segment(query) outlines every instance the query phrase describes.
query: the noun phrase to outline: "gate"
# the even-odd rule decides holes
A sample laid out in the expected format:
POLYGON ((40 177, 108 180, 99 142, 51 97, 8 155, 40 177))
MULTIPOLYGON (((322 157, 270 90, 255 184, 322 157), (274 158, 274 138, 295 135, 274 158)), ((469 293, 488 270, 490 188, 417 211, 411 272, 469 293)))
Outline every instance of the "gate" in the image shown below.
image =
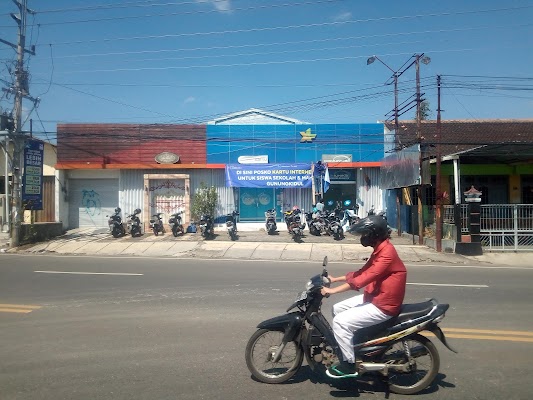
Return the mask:
POLYGON ((533 251, 533 205, 527 204, 492 204, 490 205, 481 205, 481 223, 480 232, 482 245, 490 251, 533 251))

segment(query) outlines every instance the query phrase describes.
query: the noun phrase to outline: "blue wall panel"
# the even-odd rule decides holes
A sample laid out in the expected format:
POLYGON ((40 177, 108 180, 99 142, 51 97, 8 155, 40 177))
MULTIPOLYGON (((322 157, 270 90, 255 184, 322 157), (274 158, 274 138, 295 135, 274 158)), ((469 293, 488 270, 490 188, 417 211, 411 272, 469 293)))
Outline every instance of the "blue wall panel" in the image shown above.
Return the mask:
POLYGON ((247 156, 268 155, 270 163, 278 163, 295 162, 310 163, 321 159, 323 154, 351 154, 353 162, 364 162, 381 161, 384 156, 384 124, 320 124, 318 125, 207 125, 207 162, 227 164, 236 163, 239 156, 247 156), (309 128, 312 135, 316 135, 311 142, 302 142, 301 132, 306 132, 309 128))

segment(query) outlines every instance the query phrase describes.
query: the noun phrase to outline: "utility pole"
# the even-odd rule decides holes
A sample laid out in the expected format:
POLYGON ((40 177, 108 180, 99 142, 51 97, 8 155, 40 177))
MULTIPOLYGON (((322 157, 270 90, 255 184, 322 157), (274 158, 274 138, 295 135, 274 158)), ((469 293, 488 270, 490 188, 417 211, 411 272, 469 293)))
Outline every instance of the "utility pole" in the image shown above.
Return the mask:
MULTIPOLYGON (((398 78, 412 66, 415 65, 416 69, 416 120, 417 124, 416 133, 416 137, 420 147, 419 163, 420 175, 420 183, 417 188, 418 198, 418 208, 419 244, 423 245, 424 234, 422 196, 422 161, 423 157, 422 150, 422 137, 420 128, 421 122, 421 108, 420 75, 419 65, 420 61, 426 65, 430 63, 431 59, 422 53, 418 54, 414 54, 410 59, 415 59, 410 64, 406 66, 409 60, 398 70, 394 70, 383 61, 379 57, 375 55, 367 59, 367 65, 371 64, 376 60, 377 60, 387 67, 393 74, 392 78, 394 82, 395 108, 394 107, 395 130, 396 137, 398 136, 399 128, 398 118, 400 113, 398 106, 398 78)), ((415 243, 414 234, 414 228, 413 231, 413 244, 415 243)), ((399 208, 399 198, 397 198, 397 203, 399 208)), ((398 214, 398 220, 400 220, 400 214, 398 214)), ((413 216, 413 226, 414 224, 414 214, 413 216)))
POLYGON ((423 245, 424 241, 423 205, 422 202, 423 198, 422 193, 422 158, 423 160, 422 152, 422 137, 420 128, 421 124, 421 112, 420 75, 420 55, 416 55, 415 65, 416 71, 416 121, 417 125, 416 132, 417 140, 419 144, 420 150, 419 164, 420 166, 421 175, 420 179, 421 181, 417 191, 418 195, 418 209, 419 245, 423 245))
POLYGON ((18 44, 16 45, 2 39, 0 41, 16 49, 17 53, 17 59, 15 71, 15 84, 13 88, 5 89, 7 92, 14 93, 15 98, 14 103, 14 129, 12 133, 11 138, 13 144, 12 169, 12 223, 10 247, 17 247, 20 242, 20 233, 23 213, 22 206, 22 164, 21 160, 24 149, 24 135, 22 131, 22 101, 24 97, 31 98, 28 94, 28 75, 24 68, 24 53, 27 52, 34 55, 34 47, 30 50, 25 49, 26 27, 26 14, 34 12, 27 8, 27 0, 13 0, 21 12, 17 15, 12 13, 11 17, 17 22, 19 30, 18 35, 18 44))
POLYGON ((436 252, 442 252, 442 207, 441 178, 441 76, 437 75, 438 98, 437 113, 437 132, 436 155, 436 252))

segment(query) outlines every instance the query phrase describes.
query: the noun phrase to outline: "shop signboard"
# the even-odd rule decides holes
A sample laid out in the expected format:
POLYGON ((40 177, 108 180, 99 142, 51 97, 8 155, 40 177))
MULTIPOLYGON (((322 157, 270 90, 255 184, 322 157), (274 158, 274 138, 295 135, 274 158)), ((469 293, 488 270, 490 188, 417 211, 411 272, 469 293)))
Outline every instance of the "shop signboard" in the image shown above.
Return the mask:
POLYGON ((233 187, 264 188, 312 188, 312 173, 311 164, 295 163, 297 164, 276 164, 254 165, 246 165, 228 164, 225 169, 226 177, 226 187, 233 187))
POLYGON ((23 180, 22 201, 25 206, 25 209, 32 210, 43 210, 42 201, 43 173, 44 143, 36 140, 28 140, 25 146, 24 153, 24 169, 23 180))

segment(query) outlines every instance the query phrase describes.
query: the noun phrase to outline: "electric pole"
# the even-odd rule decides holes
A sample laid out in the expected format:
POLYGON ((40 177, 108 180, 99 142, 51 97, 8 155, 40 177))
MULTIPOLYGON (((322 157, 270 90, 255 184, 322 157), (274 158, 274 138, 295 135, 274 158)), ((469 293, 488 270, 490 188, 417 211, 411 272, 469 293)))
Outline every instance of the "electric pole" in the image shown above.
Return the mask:
POLYGON ((11 17, 17 22, 19 30, 18 35, 18 42, 16 45, 2 39, 0 41, 16 49, 17 57, 15 72, 15 83, 13 87, 4 90, 10 93, 14 93, 14 129, 11 134, 11 139, 13 144, 12 169, 12 223, 10 247, 17 247, 20 242, 20 233, 23 213, 22 206, 22 156, 24 149, 24 135, 22 131, 22 102, 23 98, 31 98, 28 93, 29 89, 28 84, 28 74, 24 69, 24 53, 27 52, 34 55, 34 48, 28 51, 25 47, 26 29, 26 18, 28 13, 35 13, 27 8, 27 0, 13 0, 19 9, 18 15, 12 13, 11 17))
POLYGON ((442 249, 442 204, 441 181, 441 75, 437 75, 438 98, 437 113, 437 124, 436 163, 436 251, 441 253, 442 249))

